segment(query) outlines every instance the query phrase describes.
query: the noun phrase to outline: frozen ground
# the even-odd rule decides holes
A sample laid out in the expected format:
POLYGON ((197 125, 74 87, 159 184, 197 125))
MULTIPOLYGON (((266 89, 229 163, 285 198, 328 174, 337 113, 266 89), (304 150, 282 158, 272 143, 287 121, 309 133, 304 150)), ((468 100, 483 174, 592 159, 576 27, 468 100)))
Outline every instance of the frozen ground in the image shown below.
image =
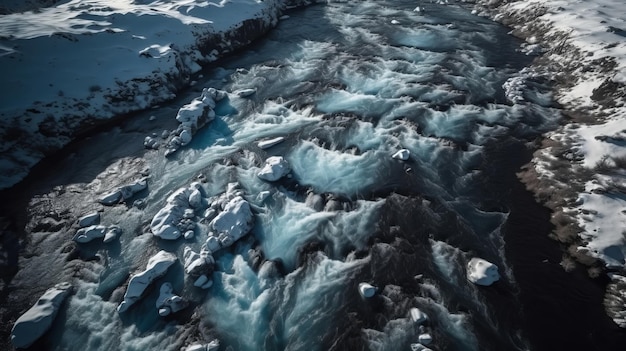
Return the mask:
POLYGON ((617 310, 623 309, 625 298, 623 290, 624 274, 626 247, 626 113, 625 101, 626 86, 626 2, 619 0, 576 1, 567 0, 555 1, 536 0, 505 1, 489 0, 480 2, 476 10, 514 28, 513 32, 527 41, 525 49, 529 52, 546 52, 536 62, 535 71, 548 77, 556 83, 555 98, 563 107, 568 118, 557 130, 546 135, 541 149, 536 152, 532 163, 522 175, 528 187, 534 190, 538 198, 547 203, 554 210, 553 221, 558 239, 569 245, 569 256, 564 259, 564 267, 572 267, 571 257, 590 264, 589 272, 593 277, 600 271, 599 266, 604 266, 610 270, 613 283, 608 290, 605 305, 617 324, 626 327, 626 316, 617 310), (601 260, 597 262, 590 261, 590 257, 601 260))
POLYGON ((3 80, 0 101, 0 188, 6 188, 21 180, 34 164, 69 142, 78 134, 110 118, 150 107, 173 98, 181 88, 190 85, 201 66, 258 38, 276 24, 283 9, 305 1, 275 0, 231 0, 217 1, 165 0, 146 1, 134 0, 73 0, 69 1, 9 1, 0 6, 5 15, 0 15, 0 74, 3 80))

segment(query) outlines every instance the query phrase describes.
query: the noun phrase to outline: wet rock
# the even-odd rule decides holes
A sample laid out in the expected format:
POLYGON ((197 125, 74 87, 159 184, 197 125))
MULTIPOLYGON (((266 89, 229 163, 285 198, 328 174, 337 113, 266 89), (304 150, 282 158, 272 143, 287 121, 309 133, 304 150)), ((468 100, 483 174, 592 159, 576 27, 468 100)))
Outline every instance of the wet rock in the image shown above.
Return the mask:
POLYGON ((96 225, 100 223, 100 213, 98 212, 92 212, 79 218, 78 223, 79 227, 81 228, 88 227, 94 225, 96 225))
POLYGON ((45 292, 31 308, 19 317, 15 323, 11 332, 11 340, 15 348, 26 348, 33 344, 38 339, 50 328, 62 304, 69 295, 71 291, 72 287, 69 283, 60 283, 49 289, 45 292))
POLYGON ((129 307, 140 299, 149 285, 156 279, 162 276, 166 273, 170 266, 174 264, 178 259, 174 254, 164 251, 160 251, 149 260, 145 270, 140 273, 133 275, 130 280, 123 300, 117 309, 119 313, 125 312, 129 307))
POLYGON ((104 237, 107 229, 107 227, 102 225, 93 225, 88 227, 79 229, 75 235, 74 234, 73 240, 78 243, 86 243, 91 241, 95 239, 104 237))
POLYGON ((171 313, 175 313, 187 307, 188 303, 181 297, 173 293, 173 289, 172 285, 168 281, 161 286, 160 290, 160 294, 156 302, 156 307, 159 313, 159 315, 163 317, 168 315, 171 313))

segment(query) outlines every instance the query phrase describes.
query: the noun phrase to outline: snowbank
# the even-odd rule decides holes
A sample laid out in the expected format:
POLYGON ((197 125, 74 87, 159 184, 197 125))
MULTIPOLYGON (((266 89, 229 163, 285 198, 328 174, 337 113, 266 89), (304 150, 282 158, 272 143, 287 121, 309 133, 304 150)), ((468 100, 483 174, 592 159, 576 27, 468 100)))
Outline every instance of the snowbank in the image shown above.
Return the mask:
POLYGON ((72 286, 68 283, 60 283, 49 289, 45 292, 31 308, 18 318, 13 327, 11 334, 11 341, 16 348, 27 348, 44 334, 51 326, 63 302, 71 292, 72 286))
MULTIPOLYGON (((613 294, 626 272, 626 242, 622 233, 626 220, 625 176, 626 144, 624 136, 626 129, 626 26, 626 4, 619 0, 577 1, 571 0, 523 0, 512 2, 480 0, 476 10, 514 28, 513 33, 527 40, 524 50, 546 52, 534 65, 535 71, 553 80, 556 85, 555 98, 564 108, 564 114, 569 118, 558 129, 546 135, 541 149, 536 152, 530 166, 522 174, 522 178, 539 199, 554 211, 552 221, 556 227, 555 233, 559 240, 569 244, 568 257, 562 264, 566 268, 574 266, 569 262, 572 258, 590 265, 589 274, 595 277, 605 266, 618 271, 612 274, 613 283, 609 285, 606 306, 616 323, 625 327, 622 311, 626 309, 620 294, 613 294)), ((510 82, 507 92, 516 90, 518 82, 510 82)))
POLYGON ((9 187, 21 180, 38 161, 67 144, 78 135, 106 120, 133 111, 141 110, 173 98, 180 89, 189 85, 192 77, 203 66, 261 36, 276 24, 284 7, 307 3, 299 0, 233 0, 192 2, 180 0, 133 1, 71 0, 59 2, 44 1, 24 3, 10 2, 4 12, 37 9, 32 11, 0 15, 0 75, 6 88, 0 96, 0 136, 0 188, 9 187), (41 3, 53 6, 38 8, 41 3))

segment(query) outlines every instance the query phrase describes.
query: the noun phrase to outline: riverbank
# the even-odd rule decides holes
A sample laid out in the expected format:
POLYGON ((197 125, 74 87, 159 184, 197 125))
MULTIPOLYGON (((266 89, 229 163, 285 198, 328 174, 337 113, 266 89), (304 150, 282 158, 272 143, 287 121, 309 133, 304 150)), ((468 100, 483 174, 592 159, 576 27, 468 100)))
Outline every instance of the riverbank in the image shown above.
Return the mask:
POLYGON ((29 11, 0 15, 0 70, 5 88, 0 96, 0 176, 0 189, 10 187, 24 178, 35 164, 54 153, 85 132, 122 115, 154 107, 173 99, 180 90, 193 85, 201 68, 259 38, 276 25, 285 9, 310 3, 305 0, 231 0, 218 2, 158 1, 148 3, 129 1, 74 0, 37 8, 29 11))
POLYGON ((526 40, 523 50, 529 53, 543 53, 535 61, 533 72, 554 81, 554 99, 562 106, 565 119, 558 129, 546 134, 532 160, 518 175, 535 195, 536 199, 552 210, 551 222, 556 226, 552 236, 567 248, 560 264, 567 270, 573 270, 577 262, 585 264, 589 275, 595 277, 607 274, 610 280, 604 302, 608 313, 619 326, 626 327, 624 284, 626 247, 623 229, 626 224, 626 162, 626 145, 624 135, 626 128, 626 110, 624 106, 626 93, 626 44, 623 39, 626 33, 623 27, 625 10, 623 2, 608 0, 589 2, 524 0, 509 1, 477 1, 475 12, 493 19, 513 28, 512 33, 526 40))

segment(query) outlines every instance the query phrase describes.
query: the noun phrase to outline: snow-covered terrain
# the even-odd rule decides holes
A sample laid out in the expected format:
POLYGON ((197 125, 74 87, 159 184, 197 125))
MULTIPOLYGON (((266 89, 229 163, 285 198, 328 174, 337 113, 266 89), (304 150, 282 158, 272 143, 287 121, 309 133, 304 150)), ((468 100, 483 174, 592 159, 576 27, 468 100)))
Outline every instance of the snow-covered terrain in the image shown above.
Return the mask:
MULTIPOLYGON (((210 68, 195 72, 205 63, 243 43, 241 32, 259 34, 276 21, 286 1, 88 1, 66 1, 36 10, 67 34, 27 38, 28 26, 16 25, 23 38, 4 38, 1 43, 62 42, 77 32, 78 43, 96 41, 110 51, 120 34, 119 45, 134 45, 120 67, 141 70, 157 83, 143 90, 143 78, 121 72, 127 83, 105 85, 113 71, 103 70, 102 84, 80 97, 82 91, 63 79, 41 94, 54 101, 56 84, 67 86, 63 99, 84 109, 67 123, 55 117, 7 145, 7 168, 39 145, 61 146, 98 118, 149 107, 79 141, 40 174, 11 189, 16 215, 26 228, 16 236, 1 232, 0 265, 14 269, 1 286, 2 335, 49 287, 66 280, 74 287, 49 329, 30 349, 71 350, 317 350, 498 350, 613 349, 616 325, 603 313, 591 280, 576 281, 559 266, 561 251, 547 237, 547 212, 520 183, 514 174, 529 157, 534 140, 557 127, 561 113, 553 104, 546 72, 526 68, 533 59, 518 50, 519 42, 501 26, 451 1, 378 0, 339 1, 291 12, 263 40, 210 68), (235 10, 242 25, 222 26, 235 10), (127 98, 109 100, 104 93, 120 87, 114 96, 127 98), (216 39, 199 45, 200 32, 216 39), (9 256, 14 241, 20 260, 9 256), (188 44, 165 44, 160 37, 188 44), (58 135, 70 125, 72 133, 58 135)), ((605 194, 595 192, 573 204, 607 208, 605 194)), ((6 100, 13 112, 30 109, 28 100, 6 100)), ((553 158, 537 166, 558 180, 553 158)), ((37 112, 27 111, 29 120, 17 121, 12 133, 29 126, 37 112)), ((1 59, 16 60, 18 47, 11 47, 1 59)), ((14 22, 36 17, 34 13, 14 14, 14 22)), ((30 25, 34 33, 44 33, 45 21, 30 25)), ((615 220, 606 217, 592 223, 603 228, 615 220)), ((65 106, 44 106, 45 110, 65 113, 65 106)), ((542 48, 527 44, 523 51, 537 54, 542 48)), ((605 247, 607 243, 596 239, 588 248, 605 247)), ((615 304, 614 320, 625 310, 615 304)), ((619 140, 612 136, 588 142, 619 140)), ((62 57, 57 50, 44 57, 62 57)))
POLYGON ((173 98, 180 89, 191 84, 201 67, 261 36, 274 26, 285 7, 307 2, 296 0, 234 0, 212 1, 178 0, 73 0, 56 1, 5 2, 3 12, 29 10, 0 15, 0 74, 2 78, 0 100, 0 189, 8 187, 21 180, 38 161, 62 147, 79 135, 108 119, 153 106, 173 98))
MULTIPOLYGON (((555 81, 555 98, 562 105, 567 118, 558 129, 545 135, 542 148, 536 152, 532 164, 521 176, 538 197, 552 208, 557 238, 571 247, 568 255, 590 265, 589 272, 594 277, 600 272, 598 266, 606 266, 611 272, 614 286, 610 286, 605 302, 608 311, 619 325, 626 327, 626 316, 622 311, 626 306, 626 296, 623 288, 626 269, 626 98, 626 2, 619 0, 576 1, 572 0, 527 0, 513 1, 481 0, 476 10, 512 27, 513 33, 525 39, 527 52, 546 52, 535 62, 534 69, 536 73, 555 81), (591 262, 588 257, 598 258, 601 262, 591 262)), ((571 265, 567 257, 563 263, 566 268, 571 265)))

